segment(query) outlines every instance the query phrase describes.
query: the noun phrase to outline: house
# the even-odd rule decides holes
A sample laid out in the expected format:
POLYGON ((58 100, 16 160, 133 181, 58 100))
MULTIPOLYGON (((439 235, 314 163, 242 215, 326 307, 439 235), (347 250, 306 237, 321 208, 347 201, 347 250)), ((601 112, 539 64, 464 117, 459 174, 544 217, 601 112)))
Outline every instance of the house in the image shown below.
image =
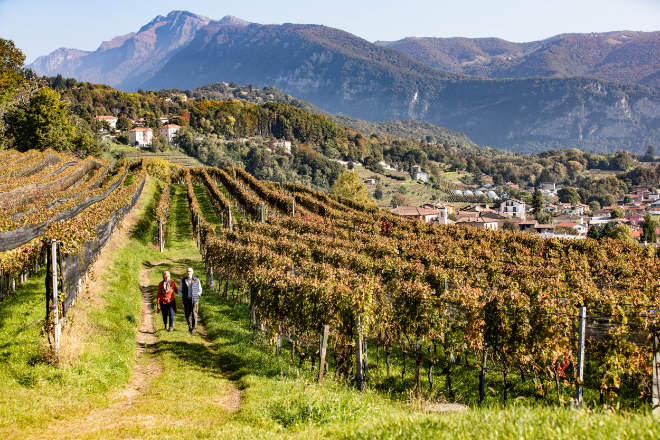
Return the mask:
POLYGON ((159 117, 158 120, 159 124, 164 125, 169 123, 169 118, 165 117, 159 117))
POLYGON ((500 212, 510 214, 514 217, 525 219, 526 217, 526 212, 527 208, 525 202, 515 199, 510 199, 500 204, 500 212))
POLYGON ((129 130, 129 145, 142 146, 150 145, 152 141, 153 134, 153 130, 151 128, 137 127, 129 130))
POLYGON ((421 170, 421 166, 417 165, 413 165, 411 169, 411 175, 413 179, 418 180, 416 181, 428 182, 428 173, 424 172, 421 170))
POLYGON ((179 125, 173 124, 169 124, 162 126, 159 130, 161 135, 167 139, 168 144, 172 144, 175 136, 181 127, 179 125))
POLYGON ((457 220, 455 224, 458 226, 469 226, 481 229, 496 230, 498 229, 498 222, 495 220, 485 219, 487 218, 476 217, 478 218, 463 220, 457 220))
POLYGON ((171 93, 171 98, 180 100, 182 102, 186 102, 188 99, 187 95, 184 93, 173 93, 172 95, 171 93))
POLYGON ((557 190, 555 183, 549 182, 542 182, 541 184, 540 182, 539 189, 542 191, 546 191, 552 193, 556 192, 556 188, 557 190))
POLYGON ((534 226, 534 230, 535 230, 537 234, 541 234, 541 235, 550 233, 554 233, 555 225, 551 224, 537 224, 535 225, 534 226))
POLYGON ((374 185, 376 184, 376 180, 373 178, 368 178, 364 180, 364 183, 368 185, 374 185))
POLYGON ((647 212, 650 214, 655 215, 660 215, 660 200, 656 200, 656 201, 649 205, 647 212))
POLYGON ((291 148, 292 144, 291 141, 287 140, 278 139, 274 139, 274 140, 269 141, 268 146, 273 150, 278 149, 290 155, 291 153, 291 148))
POLYGON ((523 220, 518 223, 519 228, 521 232, 535 231, 535 227, 537 223, 538 222, 534 221, 523 220))
POLYGON ((572 222, 562 222, 554 225, 555 229, 555 233, 559 233, 560 229, 571 229, 575 231, 579 235, 583 235, 587 234, 588 230, 587 226, 583 224, 572 222))
POLYGON ((428 223, 434 221, 438 219, 438 210, 434 208, 430 208, 410 206, 400 206, 394 209, 390 212, 403 217, 421 219, 428 223))
POLYGON ((118 118, 114 116, 102 115, 101 116, 97 116, 94 118, 96 121, 105 122, 113 129, 116 129, 116 125, 118 120, 118 118))
POLYGON ((380 161, 379 163, 378 161, 378 165, 380 165, 384 170, 395 171, 396 169, 388 164, 384 161, 380 161))

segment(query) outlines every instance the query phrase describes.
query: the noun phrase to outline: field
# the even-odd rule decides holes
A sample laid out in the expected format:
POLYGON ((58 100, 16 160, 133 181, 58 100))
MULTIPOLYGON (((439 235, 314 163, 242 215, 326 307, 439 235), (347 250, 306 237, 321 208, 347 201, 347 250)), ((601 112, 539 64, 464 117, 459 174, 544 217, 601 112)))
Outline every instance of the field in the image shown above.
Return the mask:
MULTIPOLYGON (((547 346, 548 340, 533 332, 522 341, 513 324, 542 324, 520 316, 521 307, 530 307, 509 294, 498 298, 507 309, 489 309, 479 300, 468 303, 488 312, 484 321, 463 310, 466 325, 442 315, 443 305, 429 299, 428 282, 448 277, 455 307, 473 300, 455 286, 464 283, 474 295, 481 287, 469 280, 487 270, 499 274, 503 291, 511 291, 504 279, 531 280, 525 271, 541 265, 555 266, 563 258, 578 258, 598 251, 602 265, 581 267, 580 282, 592 314, 601 314, 633 296, 641 308, 648 297, 637 293, 658 282, 657 267, 633 248, 575 249, 553 242, 546 256, 509 254, 522 269, 514 273, 492 253, 483 256, 496 264, 485 267, 467 246, 460 251, 452 246, 479 241, 482 250, 503 245, 497 234, 456 235, 448 231, 427 230, 414 223, 401 223, 385 213, 363 211, 346 200, 335 199, 298 186, 259 182, 237 169, 171 169, 144 164, 127 168, 129 176, 121 187, 129 195, 146 170, 149 175, 137 201, 95 261, 88 281, 69 310, 57 363, 41 330, 44 323, 43 285, 48 270, 37 257, 38 267, 0 302, 0 356, 8 367, 0 372, 0 432, 11 438, 86 438, 456 438, 659 438, 660 426, 651 414, 648 396, 640 399, 637 393, 646 389, 649 373, 648 348, 639 351, 624 336, 655 322, 628 314, 628 327, 614 326, 617 337, 607 344, 597 339, 588 340, 583 410, 572 409, 569 404, 576 387, 572 359, 557 394, 553 377, 509 348, 547 346), (205 283, 200 312, 204 323, 198 335, 187 334, 181 311, 177 314, 174 333, 164 332, 154 305, 155 287, 163 270, 170 270, 175 279, 191 266, 205 283), (419 253, 421 236, 430 247, 438 233, 447 255, 462 253, 474 268, 467 279, 446 266, 448 261, 419 253), (319 383, 318 323, 330 324, 326 378, 319 383), (360 378, 355 361, 355 310, 361 315, 366 371, 360 378), (500 347, 486 363, 483 405, 478 404, 483 335, 491 347, 500 347), (627 357, 628 370, 614 378, 604 374, 603 367, 613 365, 609 354, 627 357), (378 252, 384 262, 391 258, 389 246, 408 242, 410 247, 396 245, 396 273, 363 254, 378 252), (618 289, 606 292, 592 276, 606 277, 616 270, 618 289), (390 288, 397 308, 385 308, 382 286, 390 288), (602 384, 618 378, 622 384, 614 394, 603 392, 602 384), (158 249, 158 219, 164 223, 163 254, 158 249), (512 339, 494 340, 493 328, 512 339), (398 329, 399 336, 387 341, 383 334, 398 329), (508 376, 501 375, 506 361, 512 363, 508 376), (408 263, 408 258, 423 260, 423 267, 408 263), (507 326, 489 320, 504 315, 507 326), (387 276, 398 277, 399 283, 388 283, 387 276), (354 245, 349 253, 345 241, 350 238, 354 245), (388 235, 381 234, 388 223, 392 229, 388 235)), ((569 357, 575 340, 563 341, 562 316, 548 321, 557 352, 569 357)), ((67 220, 43 236, 58 237, 65 249, 76 250, 78 237, 67 236, 67 220)), ((0 252, 5 275, 10 267, 34 267, 35 261, 0 252)), ((534 292, 544 292, 548 266, 534 276, 534 292)), ((524 241, 520 235, 507 235, 505 240, 532 248, 544 242, 524 241)), ((535 362, 551 365, 556 356, 537 352, 535 362)), ((552 278, 553 289, 568 281, 552 278)), ((516 288, 522 293, 533 286, 522 283, 516 288)), ((572 310, 571 298, 562 310, 572 310)))

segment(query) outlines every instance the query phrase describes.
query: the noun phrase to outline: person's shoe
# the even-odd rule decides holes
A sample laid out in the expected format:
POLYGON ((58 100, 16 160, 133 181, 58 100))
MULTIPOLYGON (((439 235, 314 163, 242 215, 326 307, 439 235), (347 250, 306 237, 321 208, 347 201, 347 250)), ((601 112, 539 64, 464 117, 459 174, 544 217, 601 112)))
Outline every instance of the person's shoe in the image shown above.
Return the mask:
POLYGON ((196 334, 196 329, 193 328, 191 331, 191 334, 196 334))
POLYGON ((167 331, 169 332, 173 331, 173 328, 171 327, 169 327, 167 331))

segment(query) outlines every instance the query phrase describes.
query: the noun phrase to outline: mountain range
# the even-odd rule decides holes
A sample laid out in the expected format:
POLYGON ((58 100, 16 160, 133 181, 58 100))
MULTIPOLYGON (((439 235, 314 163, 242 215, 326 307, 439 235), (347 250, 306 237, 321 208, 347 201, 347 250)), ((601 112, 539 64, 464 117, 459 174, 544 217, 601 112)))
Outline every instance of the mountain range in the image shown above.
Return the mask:
MULTIPOLYGON (((603 79, 572 76, 574 69, 547 69, 547 79, 532 68, 527 78, 490 79, 467 75, 464 67, 450 69, 429 58, 422 60, 415 50, 396 47, 400 42, 374 44, 344 31, 323 26, 298 24, 266 25, 251 23, 229 16, 217 21, 183 11, 174 11, 166 16, 159 16, 136 32, 102 43, 94 53, 61 48, 29 65, 37 73, 51 76, 59 74, 85 81, 105 83, 125 90, 174 88, 189 89, 221 81, 277 87, 326 111, 372 121, 405 120, 427 121, 464 132, 477 143, 522 152, 532 152, 553 148, 572 147, 605 152, 623 148, 642 153, 648 145, 660 142, 660 89, 639 84, 614 83, 603 79)), ((643 71, 633 77, 652 85, 657 72, 657 57, 652 57, 643 71)), ((516 49, 516 44, 499 40, 492 45, 531 57, 534 51, 532 46, 516 49)), ((583 71, 594 70, 571 51, 583 71)), ((474 44, 479 50, 495 54, 486 44, 474 44)), ((656 50, 658 46, 651 37, 649 44, 656 50)), ((518 66, 519 76, 525 76, 523 67, 518 66)))
POLYGON ((583 76, 618 82, 637 83, 655 87, 660 86, 660 32, 640 32, 622 31, 615 32, 580 34, 564 34, 533 42, 517 43, 495 38, 423 38, 411 37, 392 42, 376 41, 377 45, 398 50, 427 65, 448 71, 490 78, 561 77, 583 76))

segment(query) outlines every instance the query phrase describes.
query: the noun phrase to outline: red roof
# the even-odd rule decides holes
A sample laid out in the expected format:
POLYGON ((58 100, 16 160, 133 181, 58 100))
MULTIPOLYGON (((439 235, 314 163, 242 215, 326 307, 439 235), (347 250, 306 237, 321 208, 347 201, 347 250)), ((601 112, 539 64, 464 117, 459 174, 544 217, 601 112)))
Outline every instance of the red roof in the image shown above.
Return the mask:
POLYGON ((152 130, 151 128, 145 127, 137 127, 129 130, 129 132, 147 132, 147 131, 151 132, 152 130))
POLYGON ((179 125, 175 124, 167 124, 165 125, 164 125, 160 128, 164 128, 171 129, 169 128, 176 129, 182 128, 179 125))

